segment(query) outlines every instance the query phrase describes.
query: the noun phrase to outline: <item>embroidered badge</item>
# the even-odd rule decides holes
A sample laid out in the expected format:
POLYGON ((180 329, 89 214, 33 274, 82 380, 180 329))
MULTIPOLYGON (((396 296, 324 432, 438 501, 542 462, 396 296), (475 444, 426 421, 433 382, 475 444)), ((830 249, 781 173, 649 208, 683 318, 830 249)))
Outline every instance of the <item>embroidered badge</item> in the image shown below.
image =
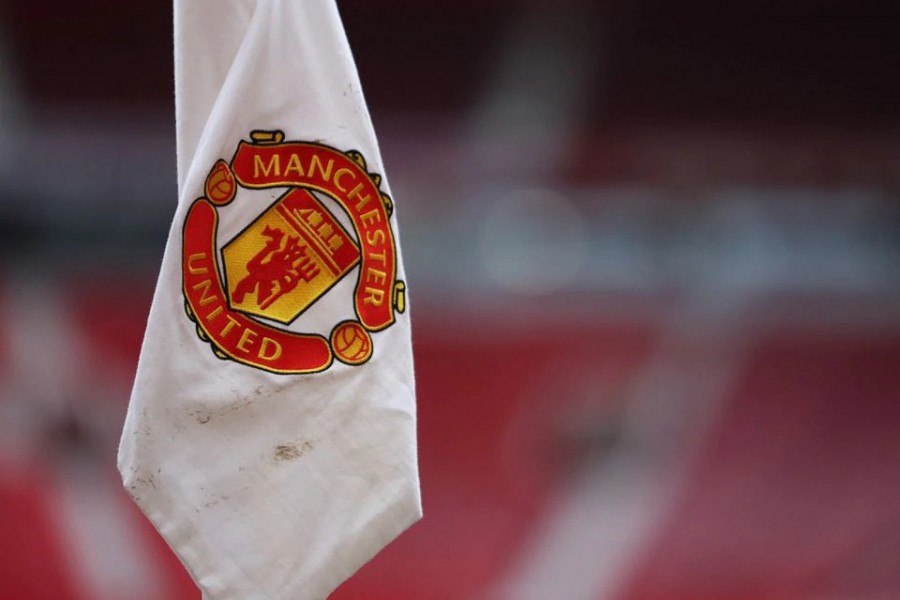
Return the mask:
POLYGON ((249 141, 241 141, 230 163, 220 159, 213 165, 205 182, 205 195, 192 203, 184 223, 182 269, 185 306, 200 338, 209 343, 216 356, 277 373, 314 373, 331 367, 334 357, 349 365, 361 365, 371 358, 374 348, 371 334, 385 329, 395 322, 395 313, 405 311, 405 283, 397 279, 396 248, 390 221, 393 206, 389 197, 380 190, 381 176, 369 172, 362 154, 311 142, 285 142, 282 131, 252 131, 249 141), (300 333, 288 327, 348 275, 355 272, 357 277, 352 303, 356 318, 337 322, 329 332, 300 333), (220 209, 234 202, 252 202, 237 198, 238 189, 286 188, 285 192, 223 245, 218 241, 220 209), (343 214, 333 214, 322 198, 331 198, 343 214))

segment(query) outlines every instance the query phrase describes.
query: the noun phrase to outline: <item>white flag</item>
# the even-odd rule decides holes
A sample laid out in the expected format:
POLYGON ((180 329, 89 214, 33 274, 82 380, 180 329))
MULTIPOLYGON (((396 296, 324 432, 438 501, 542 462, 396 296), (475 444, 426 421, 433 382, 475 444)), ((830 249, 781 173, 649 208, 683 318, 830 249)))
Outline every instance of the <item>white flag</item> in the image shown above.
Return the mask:
POLYGON ((176 99, 179 201, 156 290, 119 452, 118 465, 128 492, 177 553, 209 600, 297 599, 323 598, 421 515, 416 458, 414 381, 404 276, 391 195, 349 47, 333 0, 175 0, 176 99))

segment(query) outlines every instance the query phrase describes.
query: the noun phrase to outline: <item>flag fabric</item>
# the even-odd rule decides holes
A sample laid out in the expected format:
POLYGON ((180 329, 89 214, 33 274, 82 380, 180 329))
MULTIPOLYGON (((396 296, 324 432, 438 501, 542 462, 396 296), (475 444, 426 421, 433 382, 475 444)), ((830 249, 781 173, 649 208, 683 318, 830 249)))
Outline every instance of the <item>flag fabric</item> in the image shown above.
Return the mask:
POLYGON ((322 599, 421 515, 415 440, 415 392, 405 280, 392 198, 350 50, 334 0, 175 0, 176 126, 179 200, 155 292, 117 461, 127 491, 175 551, 209 600, 322 599))

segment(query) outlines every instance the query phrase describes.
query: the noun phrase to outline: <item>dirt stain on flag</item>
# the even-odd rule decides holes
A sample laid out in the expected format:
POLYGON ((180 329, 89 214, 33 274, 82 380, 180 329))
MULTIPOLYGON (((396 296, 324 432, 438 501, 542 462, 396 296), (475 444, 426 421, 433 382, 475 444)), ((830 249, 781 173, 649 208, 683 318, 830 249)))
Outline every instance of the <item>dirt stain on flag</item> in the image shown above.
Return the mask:
POLYGON ((274 462, 286 462, 299 459, 314 448, 313 444, 307 440, 301 443, 286 443, 275 446, 273 456, 274 462))
POLYGON ((258 398, 263 394, 262 386, 258 386, 252 390, 253 398, 244 398, 217 408, 197 408, 189 410, 188 413, 198 424, 203 425, 207 424, 214 418, 222 417, 248 407, 252 405, 255 398, 258 398))

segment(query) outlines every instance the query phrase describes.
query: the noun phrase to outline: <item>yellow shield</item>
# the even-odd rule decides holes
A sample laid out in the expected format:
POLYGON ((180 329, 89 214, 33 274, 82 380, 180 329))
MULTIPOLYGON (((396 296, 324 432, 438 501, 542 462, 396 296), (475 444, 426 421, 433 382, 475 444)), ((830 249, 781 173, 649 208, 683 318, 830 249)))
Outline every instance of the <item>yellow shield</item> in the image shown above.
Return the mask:
POLYGON ((283 196, 222 248, 227 292, 231 309, 287 324, 292 321, 351 270, 360 260, 359 247, 337 220, 313 194, 305 189, 294 189, 283 196))

